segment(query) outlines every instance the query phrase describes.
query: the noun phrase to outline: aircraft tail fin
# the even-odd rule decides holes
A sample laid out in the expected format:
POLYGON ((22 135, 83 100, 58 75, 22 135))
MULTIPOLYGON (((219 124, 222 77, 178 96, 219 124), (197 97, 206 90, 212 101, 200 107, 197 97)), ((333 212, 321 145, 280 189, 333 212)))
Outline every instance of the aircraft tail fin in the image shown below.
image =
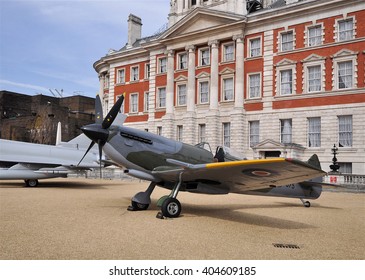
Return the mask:
POLYGON ((58 122, 57 127, 56 142, 56 146, 60 145, 61 143, 62 145, 62 139, 61 141, 62 137, 61 124, 61 122, 58 122))
POLYGON ((308 165, 312 165, 311 166, 316 168, 317 169, 321 169, 321 165, 318 157, 317 154, 313 154, 309 159, 307 162, 308 165))

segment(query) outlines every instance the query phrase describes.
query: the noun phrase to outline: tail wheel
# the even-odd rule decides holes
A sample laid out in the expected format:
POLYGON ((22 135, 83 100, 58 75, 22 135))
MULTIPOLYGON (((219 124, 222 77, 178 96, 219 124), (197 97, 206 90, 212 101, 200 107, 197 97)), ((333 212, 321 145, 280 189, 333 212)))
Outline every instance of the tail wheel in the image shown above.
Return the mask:
POLYGON ((171 218, 176 218, 180 215, 181 211, 181 205, 179 201, 175 198, 168 197, 163 203, 161 209, 163 216, 171 218))
POLYGON ((308 201, 305 201, 304 204, 305 207, 309 208, 311 205, 312 204, 308 201))

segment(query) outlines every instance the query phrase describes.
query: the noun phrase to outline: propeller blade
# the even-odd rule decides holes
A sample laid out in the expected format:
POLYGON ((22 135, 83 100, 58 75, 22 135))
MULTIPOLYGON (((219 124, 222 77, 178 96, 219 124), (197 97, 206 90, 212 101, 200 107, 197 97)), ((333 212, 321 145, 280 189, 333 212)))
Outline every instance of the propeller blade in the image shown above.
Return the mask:
POLYGON ((95 121, 97 124, 101 124, 103 121, 103 112, 101 100, 99 95, 96 96, 95 105, 95 121))
POLYGON ((78 167, 82 161, 93 146, 94 146, 95 143, 96 142, 92 141, 89 146, 85 153, 80 161, 77 165, 78 167))
POLYGON ((99 164, 100 174, 100 178, 102 178, 102 163, 101 165, 102 161, 102 148, 104 144, 101 140, 98 140, 99 157, 99 164))
POLYGON ((103 129, 107 129, 111 126, 115 119, 118 113, 119 112, 124 100, 124 93, 116 102, 108 113, 106 117, 103 121, 102 123, 102 127, 103 129))

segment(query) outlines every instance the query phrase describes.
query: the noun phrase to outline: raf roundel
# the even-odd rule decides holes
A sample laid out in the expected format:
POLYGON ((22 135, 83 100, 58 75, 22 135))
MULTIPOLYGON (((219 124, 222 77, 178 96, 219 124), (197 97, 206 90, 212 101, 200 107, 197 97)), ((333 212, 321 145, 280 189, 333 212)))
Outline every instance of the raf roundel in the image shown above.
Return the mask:
POLYGON ((242 173, 248 176, 253 177, 267 177, 278 174, 277 173, 277 172, 269 170, 259 169, 246 169, 242 170, 242 173))
POLYGON ((261 177, 267 177, 271 175, 271 173, 263 170, 254 170, 256 171, 252 171, 251 173, 256 176, 261 177))

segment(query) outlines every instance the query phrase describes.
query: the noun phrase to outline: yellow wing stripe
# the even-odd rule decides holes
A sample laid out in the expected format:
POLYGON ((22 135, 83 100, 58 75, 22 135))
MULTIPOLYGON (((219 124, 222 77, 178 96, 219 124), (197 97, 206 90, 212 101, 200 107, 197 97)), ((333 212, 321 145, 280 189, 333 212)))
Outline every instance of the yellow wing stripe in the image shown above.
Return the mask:
POLYGON ((250 160, 234 161, 224 162, 212 163, 206 164, 206 168, 209 169, 220 168, 237 166, 250 165, 257 164, 274 163, 278 163, 286 161, 286 159, 284 158, 276 158, 272 159, 264 159, 250 160))

